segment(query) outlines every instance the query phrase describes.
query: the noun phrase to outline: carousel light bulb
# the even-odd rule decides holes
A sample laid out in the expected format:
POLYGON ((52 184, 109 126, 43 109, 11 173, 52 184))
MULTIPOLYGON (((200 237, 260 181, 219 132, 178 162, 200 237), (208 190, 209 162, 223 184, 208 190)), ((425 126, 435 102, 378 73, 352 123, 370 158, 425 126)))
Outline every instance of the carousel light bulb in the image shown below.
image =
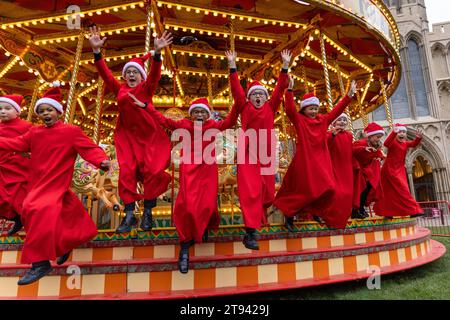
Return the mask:
POLYGON ((199 14, 201 12, 199 11, 201 10, 197 9, 196 8, 195 13, 199 14))
POLYGON ((96 13, 97 15, 101 15, 101 11, 97 10, 96 13))
POLYGON ((88 16, 93 16, 93 12, 88 12, 88 16))
MULTIPOLYGON (((113 9, 114 12, 118 12, 119 10, 119 8, 115 7, 113 9)), ((159 3, 158 4, 159 6, 159 3)))

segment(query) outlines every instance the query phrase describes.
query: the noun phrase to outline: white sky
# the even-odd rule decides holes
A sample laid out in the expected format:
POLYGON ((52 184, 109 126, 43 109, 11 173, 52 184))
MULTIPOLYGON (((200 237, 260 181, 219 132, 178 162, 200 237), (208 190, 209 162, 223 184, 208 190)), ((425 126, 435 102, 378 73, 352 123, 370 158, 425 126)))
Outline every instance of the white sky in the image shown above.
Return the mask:
POLYGON ((430 25, 434 23, 446 22, 450 21, 450 1, 448 0, 425 0, 425 4, 427 9, 427 14, 430 25))

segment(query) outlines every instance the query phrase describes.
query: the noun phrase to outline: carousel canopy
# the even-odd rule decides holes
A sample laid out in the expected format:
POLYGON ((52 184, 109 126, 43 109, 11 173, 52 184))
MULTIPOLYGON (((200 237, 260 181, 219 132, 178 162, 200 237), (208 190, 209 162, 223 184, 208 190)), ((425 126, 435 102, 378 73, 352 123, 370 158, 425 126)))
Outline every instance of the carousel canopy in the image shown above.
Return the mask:
POLYGON ((168 29, 174 36, 174 44, 163 53, 164 65, 163 75, 154 102, 157 107, 166 108, 177 107, 184 111, 191 99, 201 96, 209 97, 215 110, 228 110, 230 104, 227 63, 224 50, 235 49, 238 54, 238 67, 244 86, 246 81, 259 80, 270 89, 274 87, 281 66, 280 51, 290 49, 295 57, 291 70, 296 82, 295 93, 299 97, 307 91, 317 93, 325 110, 338 100, 346 90, 351 80, 357 80, 360 90, 349 114, 355 119, 374 110, 395 90, 400 78, 399 35, 393 18, 383 2, 378 0, 304 0, 230 0, 126 1, 86 0, 56 1, 13 0, 0 2, 0 88, 2 94, 18 93, 24 95, 29 103, 55 80, 60 80, 68 103, 73 106, 73 121, 88 130, 94 130, 95 112, 98 100, 103 100, 101 116, 102 137, 109 137, 117 115, 117 106, 114 96, 106 90, 104 94, 98 94, 98 74, 93 63, 93 55, 87 39, 89 26, 96 24, 107 39, 104 56, 113 73, 119 78, 124 64, 135 56, 139 56, 152 49, 154 37, 168 29))

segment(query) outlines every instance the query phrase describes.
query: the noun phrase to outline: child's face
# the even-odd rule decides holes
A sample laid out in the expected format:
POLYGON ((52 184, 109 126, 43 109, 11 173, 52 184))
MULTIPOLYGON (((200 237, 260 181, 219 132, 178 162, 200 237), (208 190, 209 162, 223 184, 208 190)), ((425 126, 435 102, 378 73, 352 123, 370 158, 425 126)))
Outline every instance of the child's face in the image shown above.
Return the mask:
POLYGON ((6 122, 14 119, 18 117, 19 114, 15 108, 10 104, 6 102, 0 102, 0 120, 4 122, 6 122))
POLYGON ((262 90, 255 90, 249 95, 249 99, 253 106, 257 108, 261 108, 266 102, 267 101, 267 97, 266 93, 262 90))
POLYGON ((142 82, 142 76, 138 69, 134 67, 128 67, 125 72, 125 79, 127 82, 128 86, 132 88, 137 86, 138 85, 142 82))
POLYGON ((347 117, 343 116, 341 117, 340 117, 334 122, 334 126, 335 128, 345 130, 348 124, 348 120, 347 117))
POLYGON ((310 118, 315 119, 317 115, 319 110, 319 106, 315 105, 311 105, 311 106, 304 107, 301 111, 304 115, 310 118))
POLYGON ((397 140, 401 142, 405 141, 407 137, 407 133, 405 131, 401 131, 397 133, 397 140))
POLYGON ((195 108, 191 111, 190 116, 192 121, 199 121, 203 122, 207 120, 209 118, 209 114, 208 113, 205 109, 201 108, 195 108))
POLYGON ((369 137, 368 136, 368 141, 371 146, 377 148, 381 147, 381 140, 383 136, 383 134, 375 134, 377 135, 373 135, 369 137))
POLYGON ((45 126, 49 127, 56 123, 58 120, 61 114, 52 106, 48 104, 40 104, 38 108, 37 113, 39 118, 44 122, 45 126))

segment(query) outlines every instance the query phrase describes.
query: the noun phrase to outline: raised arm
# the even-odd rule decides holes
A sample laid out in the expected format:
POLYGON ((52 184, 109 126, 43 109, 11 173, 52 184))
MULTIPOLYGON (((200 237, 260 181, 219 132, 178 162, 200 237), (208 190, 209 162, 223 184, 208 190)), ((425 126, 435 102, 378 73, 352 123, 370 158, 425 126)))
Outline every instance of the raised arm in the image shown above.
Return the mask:
POLYGON ((350 104, 351 100, 356 92, 357 88, 356 87, 356 82, 352 81, 348 92, 338 103, 326 116, 327 122, 329 126, 335 119, 341 115, 349 104, 350 104))
POLYGON ((294 98, 293 89, 288 89, 285 94, 285 102, 284 107, 285 105, 285 110, 286 114, 292 123, 295 125, 296 121, 297 114, 295 104, 294 98))
POLYGON ((14 138, 10 138, 0 137, 0 150, 12 151, 17 152, 29 152, 31 148, 31 136, 30 129, 28 132, 23 135, 14 138))
POLYGON ((291 52, 288 50, 283 50, 281 54, 282 60, 282 69, 279 75, 279 77, 275 88, 269 101, 269 105, 271 106, 273 112, 276 113, 278 109, 281 104, 283 97, 283 95, 288 85, 288 71, 290 63, 292 56, 291 52))
POLYGON ((394 131, 392 131, 386 139, 385 138, 384 145, 385 147, 390 148, 393 142, 394 142, 397 135, 398 134, 394 131))
POLYGON ((226 51, 225 54, 227 58, 230 72, 229 78, 232 96, 235 104, 237 104, 238 108, 238 112, 240 112, 242 107, 244 106, 247 101, 244 89, 243 88, 240 83, 238 73, 237 71, 236 58, 237 57, 236 52, 230 51, 226 51))
POLYGON ((236 124, 239 113, 239 107, 237 102, 235 101, 233 105, 231 110, 225 119, 221 121, 218 121, 216 126, 220 131, 225 130, 232 127, 236 124))
POLYGON ((90 138, 85 135, 81 129, 77 126, 73 126, 73 147, 75 150, 83 159, 92 164, 96 167, 103 170, 108 169, 102 164, 109 159, 103 149, 94 143, 90 138))

